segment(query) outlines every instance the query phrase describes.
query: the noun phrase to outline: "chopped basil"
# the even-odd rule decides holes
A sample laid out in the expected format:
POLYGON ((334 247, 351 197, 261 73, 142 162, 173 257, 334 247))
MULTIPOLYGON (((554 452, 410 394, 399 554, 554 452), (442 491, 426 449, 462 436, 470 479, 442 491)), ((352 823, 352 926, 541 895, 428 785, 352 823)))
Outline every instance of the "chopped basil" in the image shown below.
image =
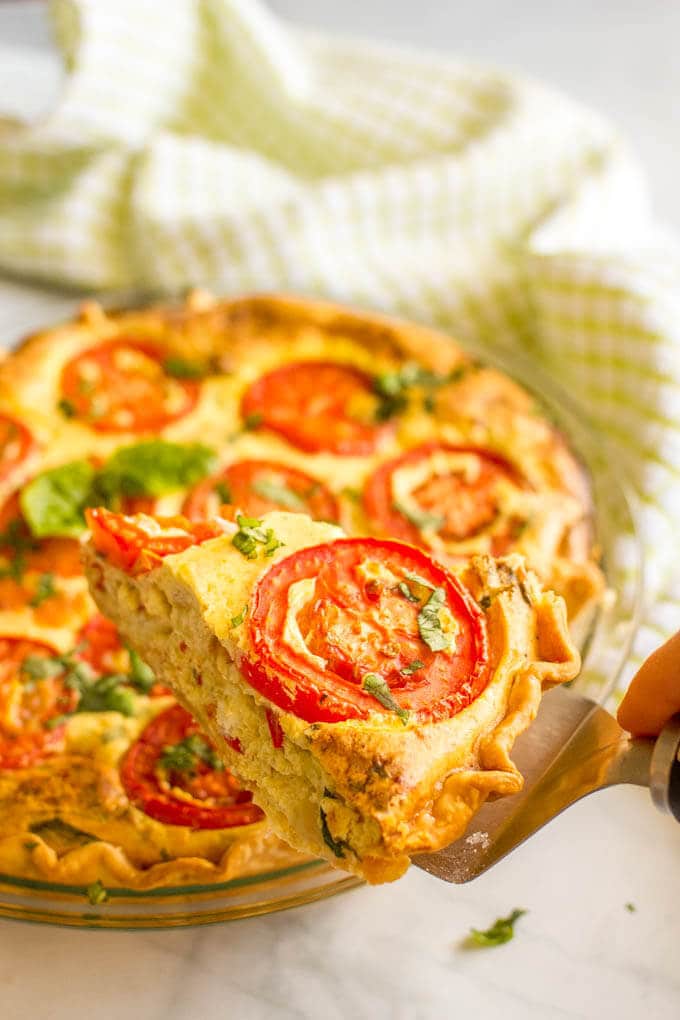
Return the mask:
POLYGON ((129 674, 129 683, 142 693, 147 694, 155 684, 156 680, 154 672, 140 657, 137 652, 130 648, 128 648, 129 659, 130 663, 129 674))
POLYGON ((65 667, 62 658, 55 658, 36 656, 28 656, 23 661, 21 665, 21 673, 25 675, 30 681, 38 681, 59 675, 64 672, 65 667))
POLYGON ((492 600, 490 594, 485 594, 480 598, 478 603, 480 607, 483 611, 487 611, 490 607, 492 600))
POLYGON ((38 550, 38 543, 27 531, 22 520, 16 519, 9 522, 4 532, 0 533, 0 553, 9 552, 9 566, 0 568, 0 577, 10 577, 21 583, 26 567, 26 553, 38 550))
POLYGON ((413 593, 406 583, 402 581, 398 583, 397 587, 400 593, 409 601, 415 603, 419 603, 420 599, 413 593))
POLYGON ((439 612, 445 603, 445 589, 436 586, 432 591, 428 601, 423 605, 418 614, 417 621, 420 636, 424 643, 433 651, 444 651, 450 647, 450 638, 443 632, 439 612))
POLYGON ((425 664, 420 660, 414 660, 406 666, 400 670, 402 675, 411 675, 417 671, 423 668, 425 664))
POLYGON ((471 943, 480 947, 489 947, 501 945, 513 939, 515 922, 528 911, 521 909, 515 909, 507 917, 497 919, 491 927, 484 931, 475 929, 471 929, 469 938, 471 943))
POLYGON ((275 478, 259 478, 252 483, 251 488, 257 495, 266 500, 294 511, 304 511, 306 507, 305 503, 299 494, 284 484, 277 482, 275 478))
POLYGON ((72 418, 76 416, 76 408, 73 403, 65 398, 63 398, 58 401, 57 407, 66 418, 72 418))
POLYGON ((265 557, 270 556, 284 544, 277 539, 273 529, 263 527, 262 521, 256 518, 250 518, 239 514, 236 520, 239 530, 232 538, 232 543, 247 559, 256 559, 258 554, 258 546, 262 546, 265 557))
POLYGON ((353 487, 347 486, 341 490, 341 495, 343 496, 352 502, 357 503, 361 502, 361 491, 353 487))
POLYGON ((405 726, 409 717, 409 712, 405 709, 401 708, 394 698, 386 681, 376 674, 370 673, 364 676, 362 682, 362 689, 373 696, 383 706, 397 715, 405 726))
POLYGON ((263 423, 263 413, 255 412, 245 416, 243 424, 243 428, 248 431, 257 429, 263 423))
POLYGON ((166 374, 175 378, 192 380, 205 377, 208 373, 206 366, 200 363, 190 361, 178 356, 168 356, 163 363, 163 368, 166 374))
POLYGON ((224 765, 217 756, 214 750, 203 737, 198 734, 192 734, 176 744, 164 747, 159 760, 160 766, 167 771, 171 771, 194 774, 200 761, 217 771, 224 771, 224 765))
POLYGON ((445 384, 457 381, 474 366, 472 362, 458 366, 445 375, 434 373, 411 361, 403 365, 398 371, 384 373, 375 377, 373 383, 374 391, 380 399, 375 412, 376 421, 386 421, 405 410, 412 390, 418 388, 425 391, 423 395, 423 408, 430 413, 434 410, 434 399, 432 391, 445 384))
POLYGON ((108 901, 109 895, 107 891, 99 879, 88 886, 86 891, 89 902, 93 905, 99 905, 108 901))
POLYGON ((435 515, 426 511, 422 511, 414 507, 410 507, 400 502, 394 502, 394 509, 403 516, 419 530, 429 530, 438 531, 442 526, 444 522, 444 518, 440 515, 435 515))
POLYGON ((232 501, 232 496, 231 491, 228 485, 225 481, 221 480, 214 483, 213 490, 216 494, 223 504, 230 504, 232 501))
POLYGON ((436 587, 432 583, 416 573, 407 571, 404 576, 409 580, 426 589, 432 591, 436 587))
POLYGON ((91 504, 95 470, 90 461, 83 460, 71 462, 38 474, 22 491, 20 497, 21 510, 32 534, 36 537, 59 536, 78 537, 85 528, 84 509, 91 504))
POLYGON ((128 681, 126 676, 119 674, 108 674, 100 677, 95 680, 84 685, 77 683, 72 684, 80 693, 80 697, 76 710, 78 712, 94 712, 115 711, 125 716, 133 716, 135 711, 135 701, 133 693, 120 685, 128 681))
POLYGON ((75 461, 41 473, 23 488, 20 498, 22 512, 33 537, 59 536, 78 537, 85 528, 84 510, 89 506, 104 505, 117 510, 124 497, 157 497, 192 485, 213 471, 216 465, 215 452, 201 444, 179 444, 155 439, 119 449, 99 471, 87 460, 75 461))
POLYGON ((32 683, 58 676, 62 677, 64 686, 78 693, 78 701, 73 711, 50 719, 47 727, 54 728, 75 713, 115 711, 125 716, 134 716, 136 706, 135 696, 127 685, 131 685, 147 694, 150 670, 138 658, 131 657, 130 674, 113 673, 97 676, 89 664, 74 657, 74 653, 67 653, 63 655, 50 657, 30 656, 24 659, 21 665, 21 672, 25 678, 25 682, 32 683))
POLYGON ((329 829, 327 822, 327 817, 322 807, 318 810, 320 814, 321 832, 323 840, 337 858, 344 858, 346 849, 348 848, 348 844, 344 840, 335 840, 329 829))
POLYGON ((231 618, 230 624, 231 628, 234 628, 241 625, 244 621, 247 615, 248 608, 246 604, 239 614, 231 618))
POLYGON ((29 605, 35 608, 39 607, 43 602, 55 596, 57 592, 53 573, 42 573, 38 579, 35 591, 30 601, 29 605))
POLYGON ((628 902, 625 904, 625 908, 627 912, 632 913, 636 912, 636 906, 632 902, 628 902))
POLYGON ((23 843, 24 848, 31 851, 39 846, 39 842, 36 840, 28 840, 23 843))

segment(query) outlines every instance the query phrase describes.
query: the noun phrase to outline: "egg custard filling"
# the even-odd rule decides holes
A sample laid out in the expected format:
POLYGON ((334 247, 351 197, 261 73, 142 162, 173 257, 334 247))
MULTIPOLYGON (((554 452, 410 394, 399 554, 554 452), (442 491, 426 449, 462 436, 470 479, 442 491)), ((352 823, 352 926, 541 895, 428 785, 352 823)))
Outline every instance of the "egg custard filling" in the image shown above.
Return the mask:
POLYGON ((127 516, 100 509, 87 511, 92 536, 86 548, 86 570, 93 598, 129 642, 197 720, 224 765, 249 789, 275 833, 295 848, 318 855, 375 883, 399 878, 414 853, 436 850, 462 835, 472 815, 489 796, 517 792, 523 782, 509 755, 514 741, 534 717, 544 688, 575 677, 580 661, 569 636, 563 600, 542 586, 521 556, 476 557, 457 576, 422 550, 396 540, 345 537, 339 528, 299 514, 272 512, 259 519, 237 515, 234 523, 220 516, 198 524, 183 518, 152 520, 145 515, 127 516))

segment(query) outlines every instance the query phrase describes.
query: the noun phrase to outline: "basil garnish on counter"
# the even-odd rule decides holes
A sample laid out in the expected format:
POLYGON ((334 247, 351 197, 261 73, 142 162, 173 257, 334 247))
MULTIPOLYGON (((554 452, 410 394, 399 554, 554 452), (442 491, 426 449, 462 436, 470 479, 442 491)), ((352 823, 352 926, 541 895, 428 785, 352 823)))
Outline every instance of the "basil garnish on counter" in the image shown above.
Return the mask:
POLYGON ((481 947, 489 947, 501 945, 511 940, 514 936, 514 926, 516 921, 528 912, 523 909, 514 909, 507 917, 498 919, 486 930, 471 929, 469 939, 471 944, 481 947))
POLYGON ((75 461, 41 473, 23 488, 20 498, 22 513, 33 536, 39 538, 57 536, 78 537, 85 528, 84 512, 87 507, 102 505, 118 510, 126 497, 158 497, 194 484, 211 473, 216 468, 216 458, 213 450, 201 444, 181 444, 157 440, 150 440, 117 450, 101 469, 96 469, 88 460, 75 461))

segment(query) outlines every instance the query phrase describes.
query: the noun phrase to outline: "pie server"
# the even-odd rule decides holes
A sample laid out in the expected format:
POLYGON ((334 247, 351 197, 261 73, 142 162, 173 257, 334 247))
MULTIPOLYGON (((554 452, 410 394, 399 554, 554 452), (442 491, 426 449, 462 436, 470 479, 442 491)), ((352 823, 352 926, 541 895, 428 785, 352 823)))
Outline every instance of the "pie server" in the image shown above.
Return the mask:
POLYGON ((520 793, 488 803, 478 812, 465 836, 438 852, 415 856, 412 863, 447 882, 463 883, 481 875, 563 810, 590 793, 616 784, 630 784, 649 787, 653 801, 660 810, 670 813, 680 822, 680 714, 670 720, 656 739, 634 739, 621 728, 611 714, 594 702, 568 689, 556 688, 545 695, 535 721, 515 744, 513 759, 526 780, 520 793))

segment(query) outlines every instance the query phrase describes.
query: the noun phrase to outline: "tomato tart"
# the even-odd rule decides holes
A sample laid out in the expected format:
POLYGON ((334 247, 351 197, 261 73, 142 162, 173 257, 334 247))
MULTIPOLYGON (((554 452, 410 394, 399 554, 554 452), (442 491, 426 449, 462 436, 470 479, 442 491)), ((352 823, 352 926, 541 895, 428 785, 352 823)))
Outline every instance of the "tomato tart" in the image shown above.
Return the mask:
MULTIPOLYGON (((514 626, 557 592, 566 602, 570 627, 587 617, 603 593, 587 477, 563 436, 542 413, 535 399, 505 375, 471 358, 451 338, 426 328, 318 302, 267 295, 223 300, 195 291, 183 304, 109 312, 88 301, 75 319, 31 336, 0 363, 0 873, 74 884, 95 881, 134 888, 216 881, 297 859, 276 832, 291 834, 272 799, 261 814, 260 780, 229 764, 212 722, 178 690, 168 665, 147 664, 135 644, 98 613, 83 572, 80 549, 90 510, 99 508, 130 521, 183 517, 169 537, 164 526, 143 530, 143 573, 117 566, 133 586, 167 570, 166 555, 196 556, 214 540, 228 544, 240 518, 259 521, 279 512, 321 536, 272 550, 258 605, 283 606, 287 580, 277 565, 297 551, 300 582, 293 599, 317 583, 330 600, 317 620, 308 608, 302 616, 311 653, 333 664, 336 693, 303 670, 294 698, 285 679, 291 663, 243 666, 257 705, 271 705, 265 716, 271 749, 280 740, 284 757, 300 726, 316 736, 315 755, 342 758, 335 736, 373 725, 376 708, 394 755, 382 797, 406 759, 424 743, 415 733, 447 733, 488 703, 495 632, 488 619, 516 602, 516 583, 539 601, 511 614, 514 626), (350 659, 346 612, 366 612, 370 651, 395 619, 432 614, 426 586, 384 602, 380 575, 364 589, 359 609, 349 584, 356 555, 380 565, 395 542, 411 550, 394 563, 447 593, 453 628, 465 645, 450 675, 432 650, 415 655, 411 633, 396 659, 400 673, 386 678, 394 703, 408 711, 408 725, 357 684, 354 666, 385 680, 377 662, 350 659), (343 548, 336 566, 309 558, 308 545, 343 548), (505 587, 494 608, 485 608, 487 588, 505 587), (327 644, 338 626, 338 648, 327 644)), ((425 824, 414 820, 413 840, 393 843, 371 871, 370 820, 357 838, 347 836, 356 809, 329 795, 322 804, 328 838, 344 851, 334 862, 377 879, 397 872, 422 838, 425 824)), ((256 662, 273 655, 281 617, 263 618, 256 662)), ((235 734, 229 762, 251 760, 246 734, 235 734)), ((251 532, 241 541, 259 555, 238 565, 260 570, 260 544, 251 532)), ((234 651, 259 615, 254 614, 230 637, 234 651)), ((374 751, 352 744, 358 770, 374 751)), ((329 766, 329 792, 337 793, 345 781, 329 766)), ((496 771, 510 786, 520 780, 506 763, 496 771)), ((318 854, 319 811, 315 809, 316 836, 303 844, 318 854)), ((450 753, 466 755, 463 737, 450 753)), ((469 803, 483 798, 484 779, 469 803)))

